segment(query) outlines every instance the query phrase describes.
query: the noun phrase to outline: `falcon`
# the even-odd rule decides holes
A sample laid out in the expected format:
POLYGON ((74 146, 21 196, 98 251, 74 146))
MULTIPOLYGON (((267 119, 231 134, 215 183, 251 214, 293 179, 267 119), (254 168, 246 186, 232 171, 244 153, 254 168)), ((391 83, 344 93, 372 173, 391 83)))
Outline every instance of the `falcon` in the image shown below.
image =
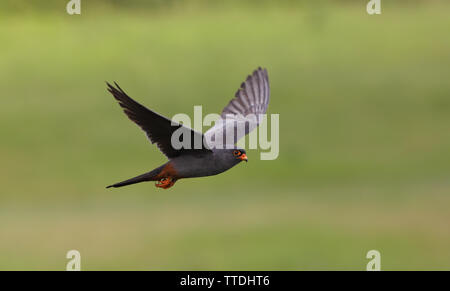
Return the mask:
POLYGON ((159 188, 167 189, 173 186, 178 179, 200 177, 216 175, 226 171, 243 161, 247 162, 248 158, 245 150, 237 147, 236 142, 258 126, 261 120, 261 115, 266 113, 269 101, 270 90, 267 70, 259 67, 243 82, 233 98, 223 110, 220 119, 207 131, 203 134, 171 120, 143 106, 131 98, 114 82, 115 87, 107 82, 107 89, 119 103, 125 114, 143 130, 152 144, 156 144, 159 149, 168 159, 166 163, 144 174, 107 186, 116 188, 147 181, 156 181, 155 185, 159 188), (173 142, 173 135, 181 132, 183 138, 182 147, 173 142), (229 142, 228 133, 234 134, 231 142, 229 142))

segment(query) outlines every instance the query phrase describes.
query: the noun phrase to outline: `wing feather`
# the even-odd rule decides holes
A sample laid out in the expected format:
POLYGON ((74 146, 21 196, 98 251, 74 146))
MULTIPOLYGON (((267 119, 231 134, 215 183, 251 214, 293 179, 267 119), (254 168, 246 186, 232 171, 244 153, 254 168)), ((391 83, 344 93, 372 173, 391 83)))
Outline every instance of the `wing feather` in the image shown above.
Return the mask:
MULTIPOLYGON (((235 94, 235 96, 222 111, 221 118, 216 124, 205 133, 205 137, 210 147, 217 146, 217 136, 226 136, 229 134, 234 137, 233 144, 258 126, 260 122, 259 116, 266 113, 270 98, 270 88, 267 70, 260 67, 247 77, 235 94), (243 123, 245 127, 245 131, 241 132, 236 128, 243 123)), ((221 138, 218 140, 222 141, 225 140, 221 138)))
POLYGON ((134 122, 145 132, 151 143, 156 143, 161 152, 165 154, 169 159, 180 155, 189 154, 193 154, 201 152, 211 152, 208 148, 204 147, 204 136, 200 133, 195 131, 180 124, 173 122, 169 119, 145 107, 134 100, 123 91, 118 84, 114 82, 116 88, 107 82, 108 90, 119 103, 127 117, 134 122), (191 144, 189 148, 176 149, 172 146, 171 139, 173 133, 180 128, 182 128, 183 133, 191 136, 190 140, 191 144), (194 143, 195 138, 202 141, 202 148, 195 150, 194 143))

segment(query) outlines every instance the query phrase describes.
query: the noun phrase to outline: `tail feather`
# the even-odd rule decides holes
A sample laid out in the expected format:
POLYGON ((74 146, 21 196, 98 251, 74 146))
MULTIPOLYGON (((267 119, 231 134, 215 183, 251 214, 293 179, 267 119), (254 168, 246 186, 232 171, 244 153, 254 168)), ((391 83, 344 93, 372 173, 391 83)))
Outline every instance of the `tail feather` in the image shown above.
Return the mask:
POLYGON ((129 185, 138 183, 146 181, 154 181, 155 176, 156 176, 161 172, 165 165, 163 165, 151 171, 135 177, 128 179, 124 181, 113 184, 106 187, 106 188, 110 188, 112 187, 116 188, 129 185))

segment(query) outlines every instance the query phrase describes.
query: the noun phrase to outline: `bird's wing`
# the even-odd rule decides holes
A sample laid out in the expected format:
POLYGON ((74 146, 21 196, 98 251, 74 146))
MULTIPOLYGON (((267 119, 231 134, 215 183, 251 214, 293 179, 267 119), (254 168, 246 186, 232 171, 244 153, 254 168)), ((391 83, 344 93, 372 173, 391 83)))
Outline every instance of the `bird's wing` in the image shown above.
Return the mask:
POLYGON ((202 134, 180 124, 173 122, 169 119, 145 107, 132 99, 115 82, 116 88, 107 82, 108 90, 120 104, 128 118, 140 126, 152 143, 156 143, 161 152, 165 154, 169 159, 181 155, 199 153, 200 151, 207 152, 212 152, 207 148, 205 147, 203 142, 204 138, 202 134), (182 128, 183 136, 190 134, 190 147, 183 147, 177 150, 171 143, 172 134, 179 128, 182 128), (201 146, 198 141, 195 148, 194 146, 194 140, 201 141, 201 146))
POLYGON ((245 82, 242 83, 235 96, 223 110, 221 116, 214 126, 207 131, 204 135, 208 144, 211 148, 216 147, 218 143, 227 144, 234 144, 240 139, 257 127, 261 121, 261 115, 265 113, 269 104, 270 90, 267 69, 258 68, 253 74, 248 76, 245 82), (229 135, 232 139, 231 143, 225 138, 229 135))

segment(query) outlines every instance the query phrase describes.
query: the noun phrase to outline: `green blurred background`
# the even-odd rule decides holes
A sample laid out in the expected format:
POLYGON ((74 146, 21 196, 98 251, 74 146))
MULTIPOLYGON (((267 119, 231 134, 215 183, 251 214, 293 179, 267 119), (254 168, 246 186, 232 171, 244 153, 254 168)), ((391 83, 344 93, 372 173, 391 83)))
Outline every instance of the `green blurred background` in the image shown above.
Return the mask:
POLYGON ((98 1, 82 1, 82 15, 69 16, 65 10, 66 1, 30 1, 2 0, 0 11, 0 269, 29 270, 65 270, 67 250, 80 250, 83 270, 344 270, 365 270, 368 250, 380 250, 382 270, 450 269, 450 22, 448 1, 382 1, 382 14, 371 16, 366 13, 366 1, 98 1), (274 161, 260 161, 258 151, 249 151, 249 163, 240 165, 219 176, 180 181, 168 191, 156 189, 152 182, 107 191, 104 186, 152 169, 164 162, 165 158, 125 116, 106 90, 104 81, 116 81, 133 97, 147 106, 169 117, 182 112, 193 115, 193 105, 204 105, 204 113, 218 113, 230 99, 246 75, 259 66, 268 67, 272 90, 269 113, 280 113, 280 156, 274 161))

